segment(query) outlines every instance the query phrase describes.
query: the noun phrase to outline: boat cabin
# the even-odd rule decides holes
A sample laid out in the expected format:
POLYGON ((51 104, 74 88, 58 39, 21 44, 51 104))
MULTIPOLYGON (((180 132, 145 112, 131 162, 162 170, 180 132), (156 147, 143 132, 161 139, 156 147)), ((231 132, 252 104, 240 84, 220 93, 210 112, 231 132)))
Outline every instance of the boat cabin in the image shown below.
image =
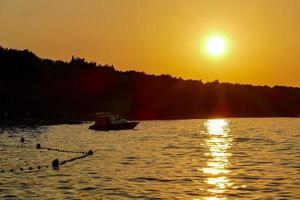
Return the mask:
POLYGON ((97 113, 93 116, 95 116, 95 125, 98 126, 106 126, 112 124, 112 122, 119 120, 119 116, 118 115, 114 115, 110 113, 97 113))

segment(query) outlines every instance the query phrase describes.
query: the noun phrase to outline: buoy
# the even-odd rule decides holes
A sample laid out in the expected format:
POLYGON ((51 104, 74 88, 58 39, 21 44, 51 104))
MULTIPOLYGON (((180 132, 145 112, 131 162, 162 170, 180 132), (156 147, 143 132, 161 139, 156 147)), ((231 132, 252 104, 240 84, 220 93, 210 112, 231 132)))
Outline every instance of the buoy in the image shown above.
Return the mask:
POLYGON ((20 141, 22 142, 20 143, 23 143, 25 142, 25 140, 22 136, 20 141))
POLYGON ((36 145, 36 149, 41 149, 41 145, 39 143, 36 145))
POLYGON ((56 159, 52 161, 52 165, 53 169, 59 169, 59 161, 60 160, 56 159))
POLYGON ((93 151, 91 150, 89 150, 88 153, 88 155, 93 155, 93 151))

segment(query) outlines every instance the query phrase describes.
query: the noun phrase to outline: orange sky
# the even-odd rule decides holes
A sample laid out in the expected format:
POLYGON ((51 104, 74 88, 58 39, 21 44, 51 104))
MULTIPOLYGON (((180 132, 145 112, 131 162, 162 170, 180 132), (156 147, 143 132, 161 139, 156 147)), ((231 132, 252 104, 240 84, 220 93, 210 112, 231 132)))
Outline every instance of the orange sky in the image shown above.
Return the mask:
POLYGON ((232 82, 274 85, 287 85, 300 86, 300 0, 294 0, 165 0, 25 0, 0 0, 0 45, 11 48, 28 49, 42 57, 56 59, 70 60, 72 55, 83 57, 90 61, 96 61, 103 64, 114 64, 119 70, 136 70, 154 74, 169 74, 179 77, 197 79, 208 81, 217 79, 223 82, 232 82), (206 55, 201 48, 206 38, 215 33, 228 39, 228 47, 225 55, 215 59, 206 55))

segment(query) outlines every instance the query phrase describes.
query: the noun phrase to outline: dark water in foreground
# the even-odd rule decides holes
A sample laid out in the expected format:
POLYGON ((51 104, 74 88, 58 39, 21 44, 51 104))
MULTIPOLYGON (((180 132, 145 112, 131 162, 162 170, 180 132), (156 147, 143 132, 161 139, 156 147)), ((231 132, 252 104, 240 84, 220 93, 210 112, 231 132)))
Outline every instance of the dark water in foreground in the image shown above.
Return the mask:
POLYGON ((87 129, 90 124, 76 125, 66 125, 39 127, 34 129, 24 128, 5 129, 0 135, 0 144, 19 145, 20 135, 25 137, 27 146, 33 146, 37 143, 47 146, 61 149, 85 151, 91 149, 95 155, 64 164, 58 171, 43 167, 56 158, 65 160, 79 155, 75 153, 68 153, 31 149, 7 147, 0 147, 1 155, 1 160, 0 168, 6 171, 13 168, 15 172, 8 172, 0 173, 0 199, 168 199, 205 199, 209 200, 228 199, 300 199, 300 119, 278 118, 274 119, 236 119, 202 120, 146 121, 141 123, 136 130, 126 131, 96 132, 87 129), (39 171, 35 168, 39 165, 43 166, 39 171), (29 166, 33 166, 33 170, 28 170, 29 166), (25 171, 20 171, 21 166, 25 171))

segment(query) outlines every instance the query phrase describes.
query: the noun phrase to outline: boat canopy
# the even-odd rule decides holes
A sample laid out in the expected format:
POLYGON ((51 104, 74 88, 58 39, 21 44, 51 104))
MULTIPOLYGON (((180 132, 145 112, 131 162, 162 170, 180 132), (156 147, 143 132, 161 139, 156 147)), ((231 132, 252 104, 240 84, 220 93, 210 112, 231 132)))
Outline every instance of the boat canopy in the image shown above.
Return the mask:
POLYGON ((98 117, 111 116, 112 114, 108 112, 97 112, 99 113, 95 113, 90 116, 92 117, 98 117))
POLYGON ((96 119, 96 121, 102 121, 104 119, 109 119, 110 121, 117 120, 119 119, 119 115, 115 115, 107 112, 100 112, 96 113, 92 115, 90 115, 96 119))

